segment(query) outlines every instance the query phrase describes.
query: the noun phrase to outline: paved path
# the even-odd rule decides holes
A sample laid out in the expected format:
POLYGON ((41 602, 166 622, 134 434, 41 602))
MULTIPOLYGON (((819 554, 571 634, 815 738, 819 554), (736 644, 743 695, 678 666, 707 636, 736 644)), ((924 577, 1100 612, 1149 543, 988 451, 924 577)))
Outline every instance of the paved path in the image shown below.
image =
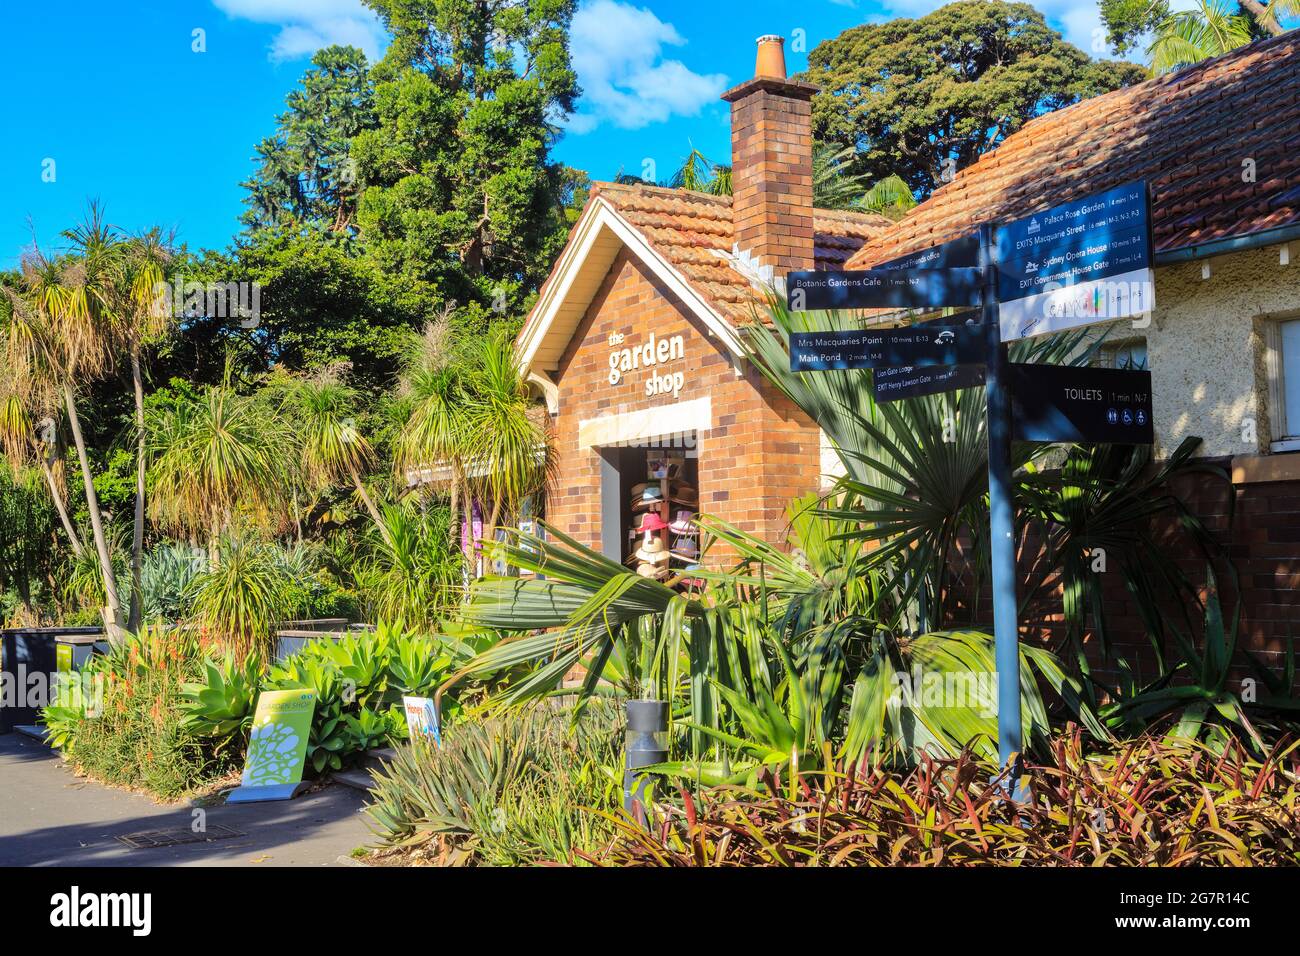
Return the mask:
POLYGON ((76 777, 48 747, 18 733, 0 735, 0 866, 62 865, 101 866, 327 866, 373 839, 359 810, 365 801, 363 792, 335 784, 314 793, 286 802, 210 807, 205 810, 207 823, 226 826, 245 835, 211 842, 152 849, 132 849, 117 840, 116 836, 166 828, 190 830, 194 811, 189 805, 157 805, 146 796, 113 789, 76 777))

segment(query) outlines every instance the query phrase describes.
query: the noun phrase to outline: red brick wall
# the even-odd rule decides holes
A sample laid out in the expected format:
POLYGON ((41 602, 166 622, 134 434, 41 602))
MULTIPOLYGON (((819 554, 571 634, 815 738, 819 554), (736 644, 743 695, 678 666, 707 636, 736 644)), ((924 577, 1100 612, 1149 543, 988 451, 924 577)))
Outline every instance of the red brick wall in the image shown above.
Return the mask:
POLYGON ((791 499, 818 488, 820 463, 819 432, 807 416, 779 394, 774 395, 759 373, 750 367, 738 378, 725 348, 641 262, 623 250, 617 257, 571 341, 558 369, 559 411, 556 420, 557 475, 548 495, 548 517, 558 528, 597 550, 600 545, 600 457, 596 448, 578 449, 579 421, 709 396, 712 406, 713 428, 698 435, 700 510, 772 540, 780 540, 786 526, 785 509, 791 499), (609 336, 616 331, 626 336, 625 346, 635 346, 652 330, 658 339, 681 334, 685 341, 685 359, 626 373, 616 386, 608 382, 609 336), (678 396, 644 397, 647 376, 683 370, 687 380, 678 396))
MULTIPOLYGON (((1215 568, 1223 611, 1228 615, 1241 599, 1238 644, 1280 672, 1288 638, 1300 638, 1300 481, 1255 482, 1235 485, 1230 491, 1223 481, 1202 475, 1178 479, 1172 489, 1217 538, 1236 571, 1239 592, 1221 566, 1215 568)), ((1155 655, 1136 607, 1113 564, 1104 581, 1106 613, 1113 653, 1130 661, 1148 679, 1156 673, 1155 655)), ((1065 635, 1059 592, 1036 601, 1021 618, 1021 638, 1047 644, 1058 643, 1065 635)), ((1206 562, 1189 537, 1171 524, 1160 533, 1162 548, 1204 594, 1206 562)), ((990 596, 986 581, 976 605, 966 576, 953 590, 956 611, 949 623, 971 621, 989 623, 990 596)), ((1022 553, 1021 578, 1027 578, 1031 560, 1022 553)), ((1166 619, 1183 624, 1173 607, 1167 608, 1166 619)), ((1228 470, 1229 460, 1209 462, 1228 470)), ((1239 667, 1237 677, 1249 676, 1249 668, 1239 667)), ((1170 645, 1165 653, 1176 657, 1176 648, 1170 645)))

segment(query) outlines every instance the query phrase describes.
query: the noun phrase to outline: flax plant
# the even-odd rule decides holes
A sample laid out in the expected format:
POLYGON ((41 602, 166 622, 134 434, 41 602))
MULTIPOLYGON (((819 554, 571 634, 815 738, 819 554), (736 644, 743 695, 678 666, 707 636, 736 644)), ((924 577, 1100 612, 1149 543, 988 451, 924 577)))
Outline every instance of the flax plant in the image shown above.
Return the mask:
POLYGON ((285 458, 293 446, 289 423, 258 397, 238 394, 227 384, 209 387, 197 396, 186 396, 154 412, 149 434, 151 488, 150 513, 162 527, 185 535, 206 537, 212 562, 219 562, 218 538, 241 512, 266 521, 280 512, 289 464, 285 458))

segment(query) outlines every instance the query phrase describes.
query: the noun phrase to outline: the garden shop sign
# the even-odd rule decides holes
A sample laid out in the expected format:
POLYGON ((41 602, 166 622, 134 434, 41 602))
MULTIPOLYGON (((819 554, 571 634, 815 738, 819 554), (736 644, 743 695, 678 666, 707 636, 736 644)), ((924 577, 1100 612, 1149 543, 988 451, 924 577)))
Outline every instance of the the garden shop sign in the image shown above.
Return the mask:
POLYGON ((316 701, 315 691, 297 689, 293 690, 261 692, 257 702, 241 786, 230 794, 227 802, 249 802, 290 799, 301 783, 306 752, 316 701))
POLYGON ((612 332, 607 340, 611 350, 608 357, 609 372, 608 379, 611 386, 618 385, 627 373, 644 368, 650 372, 644 383, 645 397, 665 396, 671 395, 674 399, 678 397, 685 381, 684 371, 680 370, 660 374, 656 367, 684 359, 684 336, 678 335, 661 338, 650 332, 642 342, 634 345, 625 345, 626 337, 623 333, 612 332))

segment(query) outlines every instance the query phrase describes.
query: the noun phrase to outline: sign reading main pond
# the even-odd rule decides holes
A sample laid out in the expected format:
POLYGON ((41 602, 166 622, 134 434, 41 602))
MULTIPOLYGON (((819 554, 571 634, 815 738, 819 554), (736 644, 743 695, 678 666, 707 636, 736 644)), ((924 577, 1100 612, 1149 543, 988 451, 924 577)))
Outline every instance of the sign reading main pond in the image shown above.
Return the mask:
POLYGON ((279 691, 264 691, 258 697, 241 785, 229 795, 228 802, 251 802, 290 799, 301 782, 316 700, 315 691, 304 689, 279 691))
POLYGON ((787 275, 787 297, 790 308, 795 311, 873 308, 932 308, 974 306, 979 304, 982 273, 979 268, 959 267, 942 269, 885 267, 881 269, 853 271, 812 271, 792 272, 787 275))
POLYGON ((1155 306, 1148 197, 1145 182, 1135 182, 1011 222, 997 229, 995 238, 1002 341, 1009 341, 1147 313, 1155 306))
POLYGON ((1149 444, 1154 441, 1150 373, 1145 371, 1035 364, 1013 364, 1009 367, 1012 401, 1014 439, 1027 441, 1149 444))
POLYGON ((907 366, 952 365, 983 362, 986 349, 985 331, 977 326, 960 325, 948 326, 927 325, 894 329, 848 330, 790 333, 791 372, 907 366))

